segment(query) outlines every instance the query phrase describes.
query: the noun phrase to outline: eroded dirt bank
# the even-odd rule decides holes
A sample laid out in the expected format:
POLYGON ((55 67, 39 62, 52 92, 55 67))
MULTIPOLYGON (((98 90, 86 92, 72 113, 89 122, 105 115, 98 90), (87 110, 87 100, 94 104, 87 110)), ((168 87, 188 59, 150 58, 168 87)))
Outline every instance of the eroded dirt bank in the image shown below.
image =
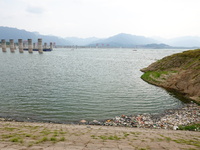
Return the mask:
POLYGON ((200 49, 195 49, 197 50, 190 50, 180 53, 165 57, 163 59, 159 60, 156 62, 147 67, 148 68, 141 69, 141 71, 146 72, 142 75, 142 79, 149 83, 159 86, 160 86, 166 89, 171 89, 176 91, 180 93, 187 98, 189 98, 197 102, 198 103, 200 103, 200 49))

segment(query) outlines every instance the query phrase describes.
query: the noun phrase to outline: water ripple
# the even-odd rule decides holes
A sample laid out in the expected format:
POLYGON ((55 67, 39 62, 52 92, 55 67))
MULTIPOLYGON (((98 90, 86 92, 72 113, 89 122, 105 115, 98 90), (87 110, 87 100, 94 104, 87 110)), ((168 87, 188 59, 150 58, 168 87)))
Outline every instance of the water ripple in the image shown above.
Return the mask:
POLYGON ((161 88, 150 85, 140 79, 141 74, 140 69, 147 66, 154 61, 172 53, 182 51, 180 50, 139 50, 135 53, 130 49, 76 49, 74 52, 67 49, 56 49, 50 53, 46 53, 39 55, 35 53, 32 55, 25 53, 22 55, 16 52, 15 54, 7 53, 0 53, 0 57, 1 61, 0 66, 1 69, 0 74, 0 117, 11 117, 19 119, 26 119, 38 121, 49 121, 64 122, 77 121, 83 119, 102 119, 111 118, 117 115, 126 114, 151 113, 161 113, 166 109, 181 107, 182 102, 161 88))

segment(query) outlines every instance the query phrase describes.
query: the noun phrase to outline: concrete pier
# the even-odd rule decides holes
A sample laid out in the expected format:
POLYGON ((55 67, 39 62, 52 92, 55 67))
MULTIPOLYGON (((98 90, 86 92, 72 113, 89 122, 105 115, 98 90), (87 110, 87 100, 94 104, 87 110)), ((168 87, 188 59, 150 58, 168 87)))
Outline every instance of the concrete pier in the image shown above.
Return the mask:
POLYGON ((36 43, 33 43, 33 49, 36 49, 36 43))
POLYGON ((33 53, 32 40, 33 39, 28 39, 28 51, 29 53, 33 53))
POLYGON ((17 50, 17 45, 18 44, 14 43, 14 49, 17 50))
POLYGON ((10 50, 13 54, 15 52, 14 41, 13 39, 10 39, 10 50))
POLYGON ((18 44, 16 43, 14 43, 14 39, 10 39, 9 42, 11 44, 7 45, 6 45, 6 40, 4 39, 1 40, 1 45, 0 45, 2 49, 2 52, 6 52, 7 50, 7 46, 10 48, 10 52, 13 53, 14 53, 17 48, 17 45, 19 49, 19 53, 23 53, 24 51, 28 51, 29 53, 33 53, 33 51, 38 51, 39 53, 43 53, 43 51, 52 51, 53 49, 53 44, 54 43, 50 42, 50 48, 47 43, 44 43, 44 45, 42 45, 42 39, 40 39, 42 38, 38 39, 38 43, 33 43, 32 45, 32 39, 28 39, 27 41, 23 41, 23 39, 18 39, 18 44))
POLYGON ((53 50, 53 44, 54 43, 50 42, 50 49, 53 50))
POLYGON ((20 54, 21 53, 23 53, 23 43, 22 39, 18 39, 18 45, 20 54))
POLYGON ((6 52, 6 43, 5 39, 2 39, 1 42, 2 52, 6 52))
POLYGON ((47 47, 47 43, 44 43, 44 49, 48 48, 47 47))
POLYGON ((39 53, 43 53, 42 40, 43 39, 38 39, 38 51, 39 53))

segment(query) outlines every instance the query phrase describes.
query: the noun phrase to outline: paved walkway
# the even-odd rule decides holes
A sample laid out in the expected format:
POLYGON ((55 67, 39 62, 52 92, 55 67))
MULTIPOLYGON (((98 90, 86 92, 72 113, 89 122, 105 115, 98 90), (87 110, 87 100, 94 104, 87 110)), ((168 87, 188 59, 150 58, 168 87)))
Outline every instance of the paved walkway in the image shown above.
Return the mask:
POLYGON ((44 123, 31 123, 9 122, 0 122, 0 150, 99 150, 153 150, 158 150, 167 149, 172 150, 189 149, 200 149, 200 132, 178 131, 158 129, 147 129, 131 128, 117 127, 95 126, 73 125, 58 124, 44 123))

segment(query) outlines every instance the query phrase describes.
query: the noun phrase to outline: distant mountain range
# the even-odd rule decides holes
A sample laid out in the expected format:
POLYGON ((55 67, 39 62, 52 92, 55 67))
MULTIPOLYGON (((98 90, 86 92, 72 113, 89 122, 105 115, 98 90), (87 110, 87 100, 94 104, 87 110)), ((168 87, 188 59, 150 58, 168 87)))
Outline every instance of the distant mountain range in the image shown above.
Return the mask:
POLYGON ((138 36, 129 34, 121 33, 119 34, 118 34, 114 36, 110 37, 106 39, 100 39, 96 41, 91 43, 91 44, 88 45, 93 46, 102 46, 119 47, 136 47, 138 45, 144 45, 152 43, 159 43, 159 42, 153 39, 144 37, 145 36, 138 36))
POLYGON ((68 42, 72 43, 72 45, 84 46, 89 45, 93 42, 95 42, 99 40, 100 40, 100 38, 92 37, 88 38, 84 38, 72 37, 66 37, 65 40, 70 41, 68 42))
POLYGON ((13 39, 17 42, 18 39, 22 39, 25 40, 30 39, 28 38, 33 39, 33 42, 37 42, 37 38, 42 38, 44 43, 45 42, 55 42, 57 46, 58 45, 63 46, 75 46, 75 45, 79 46, 110 47, 130 47, 134 48, 138 47, 147 48, 165 48, 184 47, 191 48, 191 47, 195 48, 200 47, 200 37, 191 37, 193 36, 181 37, 172 39, 154 38, 149 38, 147 37, 128 34, 122 33, 106 38, 103 39, 94 37, 89 38, 85 38, 69 37, 63 38, 55 36, 47 35, 42 35, 37 32, 31 32, 15 28, 5 27, 0 26, 0 39, 6 39, 6 41, 9 41, 9 39, 13 39))
POLYGON ((71 43, 70 42, 65 40, 65 39, 55 36, 46 35, 42 35, 36 32, 31 32, 23 30, 18 29, 16 28, 4 27, 0 27, 0 39, 6 39, 4 40, 9 41, 9 39, 14 39, 15 43, 16 41, 17 43, 18 39, 28 40, 26 39, 31 39, 34 41, 32 42, 37 42, 38 37, 43 39, 43 42, 48 42, 46 43, 54 42, 58 45, 71 45, 71 43))

